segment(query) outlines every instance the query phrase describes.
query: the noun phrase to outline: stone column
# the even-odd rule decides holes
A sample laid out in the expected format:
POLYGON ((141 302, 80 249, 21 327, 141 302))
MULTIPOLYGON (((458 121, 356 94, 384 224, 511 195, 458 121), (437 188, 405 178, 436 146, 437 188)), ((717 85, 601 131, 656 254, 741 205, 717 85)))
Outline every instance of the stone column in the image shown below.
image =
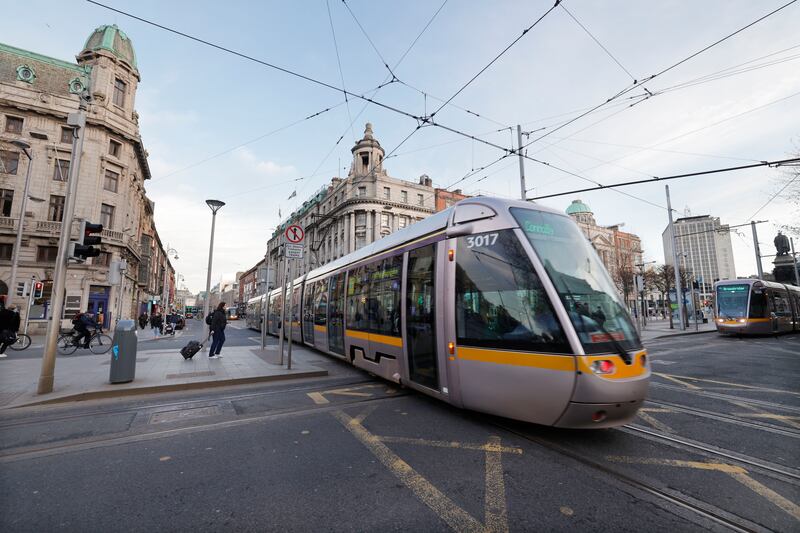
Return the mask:
POLYGON ((351 211, 348 217, 348 244, 347 253, 353 252, 355 248, 355 213, 351 211))

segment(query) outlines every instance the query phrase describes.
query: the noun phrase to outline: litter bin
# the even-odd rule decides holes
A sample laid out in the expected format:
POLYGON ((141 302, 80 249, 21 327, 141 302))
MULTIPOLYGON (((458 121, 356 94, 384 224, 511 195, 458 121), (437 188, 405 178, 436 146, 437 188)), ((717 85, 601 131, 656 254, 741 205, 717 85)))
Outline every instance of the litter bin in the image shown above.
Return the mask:
POLYGON ((136 358, 138 343, 137 345, 136 323, 132 320, 121 320, 117 323, 112 342, 110 369, 110 375, 109 379, 111 383, 125 383, 133 381, 135 376, 136 358))

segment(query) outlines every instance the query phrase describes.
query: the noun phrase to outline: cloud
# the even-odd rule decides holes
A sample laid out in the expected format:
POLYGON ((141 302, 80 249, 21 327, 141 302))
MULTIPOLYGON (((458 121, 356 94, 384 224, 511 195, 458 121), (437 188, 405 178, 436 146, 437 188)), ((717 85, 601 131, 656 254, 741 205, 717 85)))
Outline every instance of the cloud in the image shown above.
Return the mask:
POLYGON ((269 160, 262 160, 255 155, 250 149, 243 147, 238 149, 234 153, 236 158, 249 169, 259 174, 270 177, 281 176, 287 176, 296 173, 296 168, 292 165, 288 165, 284 166, 269 160))

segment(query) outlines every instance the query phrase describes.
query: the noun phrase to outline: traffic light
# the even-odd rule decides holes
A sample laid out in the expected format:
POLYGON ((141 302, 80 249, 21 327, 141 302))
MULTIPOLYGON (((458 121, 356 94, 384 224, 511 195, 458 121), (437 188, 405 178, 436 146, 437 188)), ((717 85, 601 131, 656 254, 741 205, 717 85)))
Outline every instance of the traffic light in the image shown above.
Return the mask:
POLYGON ((79 240, 70 242, 69 257, 82 261, 90 257, 95 257, 99 256, 101 251, 99 247, 101 243, 101 238, 99 234, 103 231, 103 224, 94 224, 83 220, 80 226, 79 240))
POLYGON ((42 281, 38 281, 34 283, 33 292, 33 298, 36 299, 42 298, 44 285, 42 281))

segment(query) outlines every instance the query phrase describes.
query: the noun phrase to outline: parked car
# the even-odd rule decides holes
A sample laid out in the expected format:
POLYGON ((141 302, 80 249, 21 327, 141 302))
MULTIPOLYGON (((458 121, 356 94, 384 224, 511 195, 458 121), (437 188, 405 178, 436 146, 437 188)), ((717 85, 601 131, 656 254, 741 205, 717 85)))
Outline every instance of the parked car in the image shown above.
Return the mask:
POLYGON ((180 330, 184 329, 185 325, 185 320, 184 316, 179 314, 178 316, 177 314, 178 320, 175 325, 175 330, 180 330))

